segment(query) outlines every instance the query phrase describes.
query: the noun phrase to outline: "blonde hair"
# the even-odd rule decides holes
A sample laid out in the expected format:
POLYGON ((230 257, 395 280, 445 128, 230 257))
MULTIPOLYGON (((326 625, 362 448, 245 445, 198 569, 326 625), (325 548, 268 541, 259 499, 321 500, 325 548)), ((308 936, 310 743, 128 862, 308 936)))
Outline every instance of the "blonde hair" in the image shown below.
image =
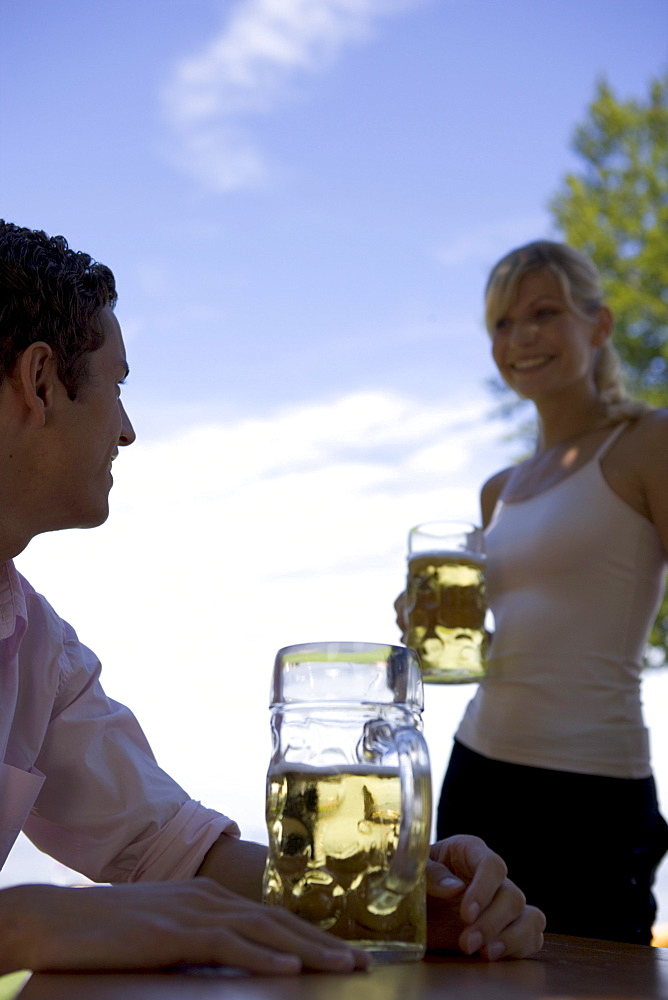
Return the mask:
MULTIPOLYGON (((591 318, 603 304, 602 284, 598 270, 587 255, 565 244, 543 240, 532 242, 509 252, 492 269, 485 288, 485 322, 488 332, 492 334, 498 321, 509 308, 515 296, 519 281, 530 271, 549 267, 559 281, 565 298, 570 308, 578 315, 591 318)), ((595 385, 602 403, 605 407, 609 423, 613 424, 630 419, 637 419, 652 408, 647 403, 631 398, 625 388, 619 355, 609 339, 599 350, 594 372, 595 385)))

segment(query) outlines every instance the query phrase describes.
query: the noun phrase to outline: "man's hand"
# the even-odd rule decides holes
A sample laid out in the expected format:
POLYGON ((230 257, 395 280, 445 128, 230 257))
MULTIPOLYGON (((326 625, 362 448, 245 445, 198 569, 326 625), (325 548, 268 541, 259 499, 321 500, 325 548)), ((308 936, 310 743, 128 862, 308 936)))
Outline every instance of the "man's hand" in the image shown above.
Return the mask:
POLYGON ((523 958, 534 954, 542 948, 546 920, 541 910, 527 905, 523 892, 507 878, 507 869, 503 860, 475 836, 457 835, 432 845, 427 866, 428 949, 459 949, 468 954, 479 953, 484 960, 493 961, 503 958, 523 958))
POLYGON ((281 908, 266 906, 241 897, 206 877, 171 883, 150 883, 105 887, 65 888, 43 885, 18 886, 0 891, 0 973, 26 968, 34 971, 100 969, 151 969, 182 965, 229 965, 268 975, 295 974, 304 969, 332 972, 348 972, 368 966, 367 956, 281 908))

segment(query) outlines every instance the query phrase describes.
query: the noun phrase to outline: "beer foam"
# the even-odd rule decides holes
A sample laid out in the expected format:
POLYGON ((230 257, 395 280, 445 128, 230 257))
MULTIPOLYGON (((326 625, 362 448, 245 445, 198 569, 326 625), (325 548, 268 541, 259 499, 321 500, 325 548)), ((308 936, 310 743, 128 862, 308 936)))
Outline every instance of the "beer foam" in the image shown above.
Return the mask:
POLYGON ((273 778, 288 774, 302 774, 320 777, 332 777, 349 775, 387 777, 397 777, 401 774, 398 766, 387 766, 383 765, 377 766, 367 763, 347 763, 319 766, 297 761, 295 762, 286 762, 270 767, 268 773, 268 778, 273 778))
POLYGON ((469 551, 451 550, 425 550, 423 551, 410 553, 407 558, 409 565, 416 560, 432 560, 444 563, 471 565, 482 567, 485 565, 485 557, 484 553, 477 553, 469 551))

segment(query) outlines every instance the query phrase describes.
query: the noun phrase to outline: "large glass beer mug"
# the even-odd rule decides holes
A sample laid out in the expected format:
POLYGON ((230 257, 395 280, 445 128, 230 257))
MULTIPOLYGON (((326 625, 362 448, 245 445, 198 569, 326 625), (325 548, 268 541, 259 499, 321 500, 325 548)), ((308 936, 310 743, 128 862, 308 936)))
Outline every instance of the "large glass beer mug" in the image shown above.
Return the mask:
POLYGON ((406 645, 419 653, 424 683, 463 683, 480 681, 484 675, 488 633, 486 629, 485 560, 482 529, 466 522, 452 521, 438 521, 417 525, 409 531, 406 597, 406 645))
POLYGON ((424 955, 426 941, 425 876, 431 820, 431 784, 428 752, 422 734, 423 691, 418 660, 412 650, 398 646, 351 642, 325 642, 284 647, 276 655, 271 698, 273 751, 267 777, 268 858, 264 878, 264 902, 282 906, 385 961, 418 960, 424 955))

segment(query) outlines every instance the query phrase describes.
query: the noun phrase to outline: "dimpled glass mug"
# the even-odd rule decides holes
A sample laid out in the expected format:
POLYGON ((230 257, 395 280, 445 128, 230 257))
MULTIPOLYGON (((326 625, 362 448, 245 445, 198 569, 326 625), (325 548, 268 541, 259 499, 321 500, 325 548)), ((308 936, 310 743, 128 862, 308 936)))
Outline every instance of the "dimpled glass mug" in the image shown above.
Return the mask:
POLYGON ((417 651, 421 661, 423 681, 433 683, 462 683, 479 681, 484 674, 488 634, 485 629, 486 606, 484 572, 483 530, 465 521, 437 521, 418 525, 409 531, 406 597, 407 629, 405 639, 406 645, 417 651))
POLYGON ((424 955, 426 942, 426 896, 424 871, 428 854, 431 819, 431 781, 428 752, 422 733, 423 692, 419 664, 413 651, 400 646, 353 642, 324 642, 289 646, 279 650, 275 662, 271 700, 273 751, 268 773, 266 814, 269 844, 263 891, 265 903, 280 905, 384 961, 416 961, 424 955))

